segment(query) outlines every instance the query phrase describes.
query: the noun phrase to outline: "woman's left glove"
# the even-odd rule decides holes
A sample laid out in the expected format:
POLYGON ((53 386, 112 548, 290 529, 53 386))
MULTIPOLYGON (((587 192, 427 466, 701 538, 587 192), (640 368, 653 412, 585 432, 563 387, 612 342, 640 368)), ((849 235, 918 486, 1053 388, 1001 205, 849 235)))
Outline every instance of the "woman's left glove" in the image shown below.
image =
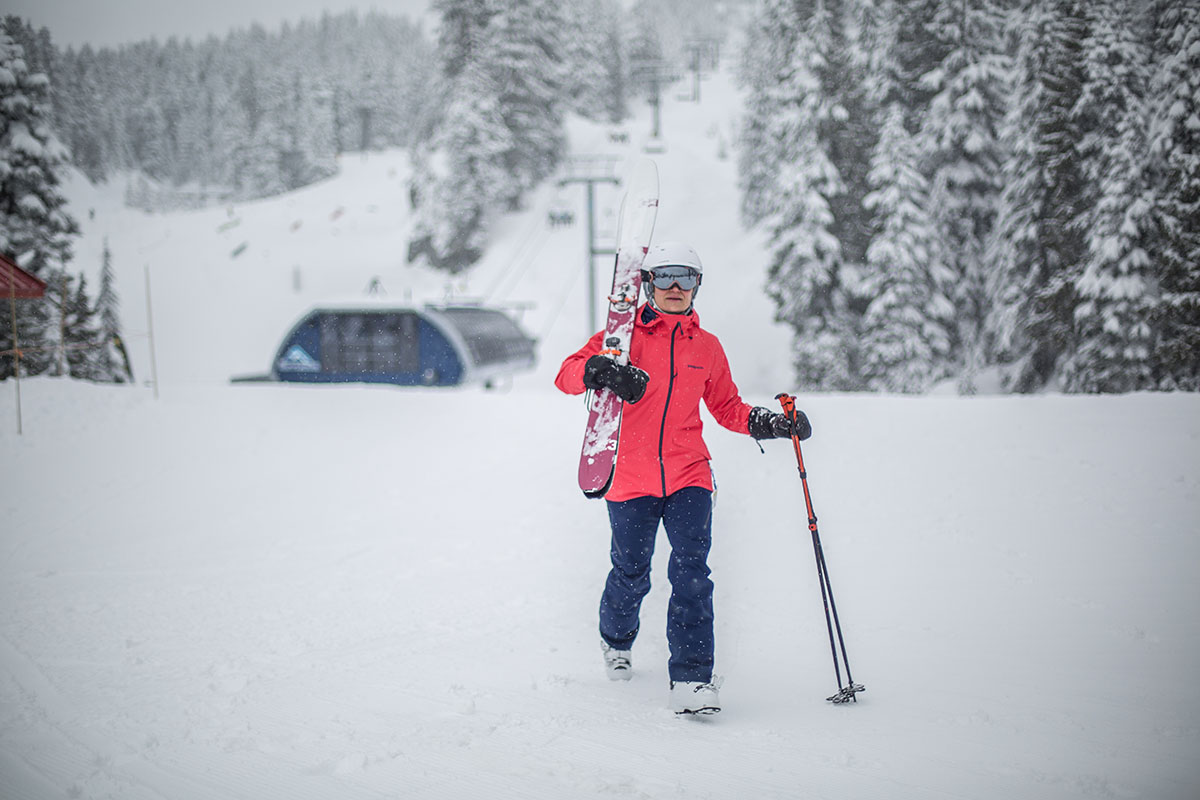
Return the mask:
POLYGON ((589 358, 585 365, 583 383, 588 389, 597 390, 607 387, 625 402, 636 403, 643 397, 649 380, 648 374, 639 368, 630 364, 620 365, 607 356, 597 354, 589 358))
POLYGON ((811 425, 806 415, 797 408, 795 424, 784 414, 771 411, 762 407, 755 407, 751 410, 748 427, 750 435, 755 439, 790 438, 793 434, 801 441, 811 438, 812 432, 811 425))

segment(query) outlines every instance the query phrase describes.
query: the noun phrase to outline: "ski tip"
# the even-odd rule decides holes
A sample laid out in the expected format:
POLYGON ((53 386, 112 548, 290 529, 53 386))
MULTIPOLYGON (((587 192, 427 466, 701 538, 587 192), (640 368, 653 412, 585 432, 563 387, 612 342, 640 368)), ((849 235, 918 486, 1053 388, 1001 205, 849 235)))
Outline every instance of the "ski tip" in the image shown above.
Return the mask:
MULTIPOLYGON (((626 185, 633 186, 643 186, 650 185, 654 187, 653 195, 657 195, 658 179, 658 170, 656 162, 652 159, 647 157, 643 157, 634 162, 626 185)), ((655 204, 657 206, 657 197, 655 204)))
POLYGON ((596 499, 603 498, 612 485, 613 473, 610 473, 607 479, 603 485, 598 487, 586 486, 584 484, 581 478, 581 489, 584 495, 589 499, 596 499))

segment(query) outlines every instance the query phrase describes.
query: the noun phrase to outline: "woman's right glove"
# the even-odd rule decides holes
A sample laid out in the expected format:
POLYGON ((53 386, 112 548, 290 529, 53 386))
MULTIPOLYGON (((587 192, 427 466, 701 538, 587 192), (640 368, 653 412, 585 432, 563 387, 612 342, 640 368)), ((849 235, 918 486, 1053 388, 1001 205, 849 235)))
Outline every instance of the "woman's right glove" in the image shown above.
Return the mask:
POLYGON ((790 438, 793 434, 801 441, 808 439, 812 434, 812 428, 806 415, 797 408, 795 424, 784 414, 771 411, 762 407, 755 407, 751 410, 748 427, 750 435, 757 440, 775 438, 790 438))
POLYGON ((635 403, 644 396, 649 377, 646 372, 631 364, 619 365, 609 357, 597 354, 589 358, 585 365, 583 383, 588 389, 597 390, 607 387, 625 402, 635 403))

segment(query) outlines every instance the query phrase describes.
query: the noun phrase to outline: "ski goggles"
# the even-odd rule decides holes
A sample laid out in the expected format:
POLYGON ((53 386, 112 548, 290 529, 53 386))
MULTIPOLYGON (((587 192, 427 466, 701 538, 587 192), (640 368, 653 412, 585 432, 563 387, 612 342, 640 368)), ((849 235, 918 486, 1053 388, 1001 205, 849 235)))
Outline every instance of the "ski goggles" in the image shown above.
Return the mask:
POLYGON ((666 290, 676 285, 683 291, 692 291, 701 283, 701 274, 696 270, 688 267, 678 266, 664 266, 644 273, 643 279, 651 281, 656 288, 666 290))

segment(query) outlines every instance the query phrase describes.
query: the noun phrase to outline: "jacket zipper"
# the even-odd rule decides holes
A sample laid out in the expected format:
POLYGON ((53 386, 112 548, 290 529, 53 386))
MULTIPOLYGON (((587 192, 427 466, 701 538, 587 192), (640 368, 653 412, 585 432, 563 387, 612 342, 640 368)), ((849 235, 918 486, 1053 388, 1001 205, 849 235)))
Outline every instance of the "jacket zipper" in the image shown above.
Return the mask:
POLYGON ((674 358, 674 351, 675 335, 681 328, 680 323, 676 322, 671 334, 670 345, 670 375, 667 395, 660 427, 660 435, 658 456, 660 464, 660 472, 662 487, 662 497, 667 497, 667 486, 663 453, 666 421, 672 394, 675 375, 674 358))

